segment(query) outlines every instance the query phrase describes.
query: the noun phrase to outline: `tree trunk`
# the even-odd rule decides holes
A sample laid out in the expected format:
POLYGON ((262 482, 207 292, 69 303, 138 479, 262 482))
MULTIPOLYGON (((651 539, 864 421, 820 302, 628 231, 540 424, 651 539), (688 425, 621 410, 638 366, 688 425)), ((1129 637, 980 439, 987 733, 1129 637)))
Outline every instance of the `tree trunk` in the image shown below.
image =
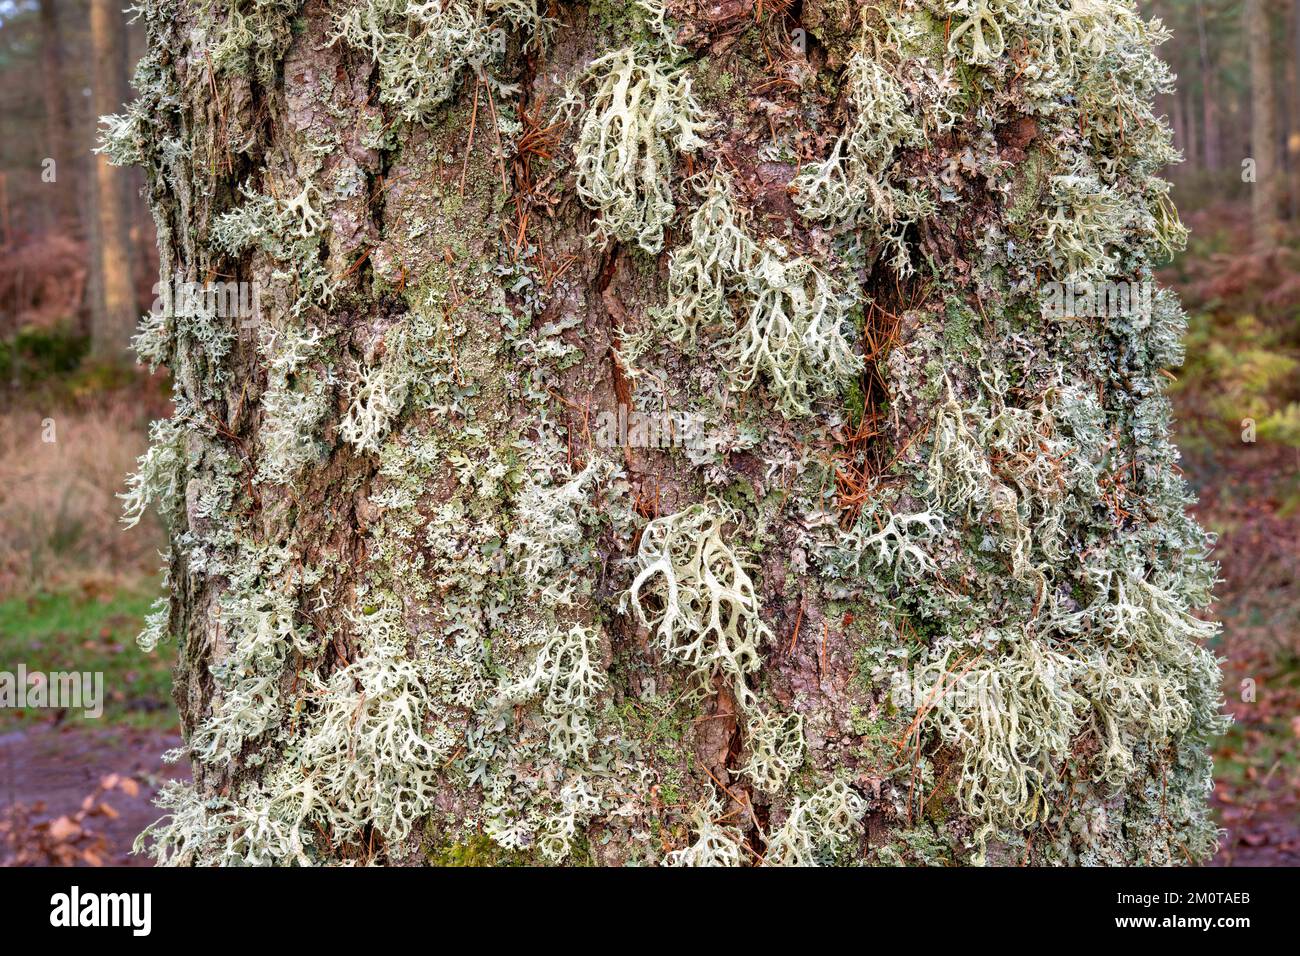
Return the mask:
POLYGON ((1288 113, 1289 118, 1286 151, 1291 172, 1290 191, 1290 205, 1291 215, 1294 220, 1300 220, 1300 0, 1295 0, 1291 6, 1291 56, 1287 57, 1287 81, 1291 106, 1288 113))
POLYGON ((1191 164, 1191 168, 1195 172, 1194 145, 1189 132, 1188 119, 1192 106, 1183 93, 1179 92, 1168 97, 1170 112, 1170 121, 1174 144, 1181 149, 1184 162, 1191 164))
POLYGON ((51 225, 67 228, 72 226, 78 215, 76 163, 71 149, 71 128, 63 64, 64 60, 63 41, 55 0, 40 0, 39 13, 41 44, 41 62, 46 115, 46 140, 47 158, 54 160, 54 182, 51 186, 49 204, 43 207, 51 225))
POLYGON ((150 42, 138 99, 107 143, 113 156, 145 164, 168 287, 215 278, 257 285, 256 307, 222 311, 183 293, 143 327, 141 356, 172 368, 177 402, 130 487, 128 517, 153 502, 171 524, 170 593, 140 641, 177 641, 176 693, 195 781, 164 793, 169 816, 144 840, 162 862, 949 863, 984 859, 1052 863, 1182 862, 1212 853, 1207 742, 1220 728, 1217 668, 1191 607, 1206 605, 1214 575, 1176 470, 1160 369, 1180 364, 1181 312, 1165 293, 1149 296, 1150 264, 1182 238, 1157 170, 1172 154, 1149 103, 1167 88, 1141 22, 1102 6, 1106 42, 1136 61, 1119 70, 1081 42, 1027 93, 1014 54, 1030 39, 1015 22, 904 11, 886 21, 839 2, 654 5, 496 0, 415 7, 391 0, 270 6, 204 23, 206 3, 145 3, 150 42), (1132 282, 1132 309, 1086 307, 1072 294, 1132 282))
MULTIPOLYGON (((130 339, 139 315, 134 286, 134 258, 130 232, 128 177, 102 154, 95 157, 94 203, 96 222, 92 232, 93 258, 95 270, 91 334, 92 354, 101 360, 126 361, 129 357, 130 339)), ((125 24, 118 0, 90 0, 90 20, 94 63, 93 96, 96 114, 113 113, 124 101, 128 93, 125 24)))
POLYGON ((1182 150, 1184 163, 1191 163, 1192 148, 1187 136, 1187 116, 1186 111, 1187 103, 1182 94, 1169 95, 1169 122, 1170 128, 1174 135, 1174 145, 1182 150))
POLYGON ((1202 133, 1204 140, 1203 161, 1206 172, 1217 172, 1221 167, 1219 137, 1216 67, 1211 60, 1203 4, 1199 2, 1195 5, 1203 112, 1202 133))
POLYGON ((1255 164, 1255 180, 1251 188, 1254 245, 1261 250, 1273 249, 1279 242, 1280 210, 1283 182, 1278 162, 1277 113, 1274 86, 1270 28, 1266 0, 1245 0, 1243 8, 1244 24, 1250 68, 1251 151, 1255 164))

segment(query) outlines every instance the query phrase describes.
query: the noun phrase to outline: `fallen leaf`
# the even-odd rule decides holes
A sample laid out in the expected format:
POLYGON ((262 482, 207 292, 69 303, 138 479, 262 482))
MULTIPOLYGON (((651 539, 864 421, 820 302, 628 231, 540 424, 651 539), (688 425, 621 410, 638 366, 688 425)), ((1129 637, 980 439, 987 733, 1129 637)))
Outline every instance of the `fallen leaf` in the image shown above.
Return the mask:
POLYGON ((79 838, 83 832, 81 826, 65 815, 50 822, 48 829, 49 837, 58 842, 66 842, 79 838))

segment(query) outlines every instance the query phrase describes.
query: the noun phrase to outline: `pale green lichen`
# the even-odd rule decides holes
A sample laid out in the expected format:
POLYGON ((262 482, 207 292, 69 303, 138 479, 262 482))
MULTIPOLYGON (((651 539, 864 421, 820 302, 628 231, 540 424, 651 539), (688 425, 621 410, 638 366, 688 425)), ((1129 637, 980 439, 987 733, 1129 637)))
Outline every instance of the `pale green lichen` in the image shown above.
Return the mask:
POLYGON ((1017 640, 1010 653, 991 662, 953 668, 947 655, 933 663, 928 672, 934 676, 926 722, 945 741, 959 745, 964 755, 958 793, 965 812, 984 823, 983 836, 998 826, 1025 828, 1047 816, 1045 792, 1057 782, 1060 764, 1068 753, 1087 701, 1072 686, 1084 667, 1079 660, 1041 648, 1032 637, 1017 640))
POLYGON ((749 755, 740 772, 748 777, 759 790, 769 794, 778 794, 804 759, 805 745, 802 715, 797 713, 785 714, 760 712, 751 716, 746 725, 749 755))
POLYGON ((748 315, 730 343, 729 361, 734 388, 748 391, 762 373, 782 410, 790 415, 809 414, 813 401, 835 396, 843 383, 861 371, 862 360, 852 349, 847 331, 856 299, 804 258, 791 258, 778 240, 768 240, 760 251, 748 277, 748 315))
POLYGON ((731 681, 736 699, 746 709, 755 701, 745 677, 759 667, 761 644, 772 636, 769 628, 762 622, 758 597, 744 562, 723 536, 725 518, 700 504, 652 521, 643 532, 637 558, 639 570, 625 598, 643 625, 652 628, 664 656, 689 667, 701 682, 719 673, 731 681), (653 595, 660 607, 647 613, 641 598, 653 595))
POLYGON ((227 0, 224 21, 219 18, 213 0, 202 0, 207 26, 215 40, 210 49, 210 62, 213 68, 254 77, 264 84, 270 85, 275 79, 278 65, 292 38, 292 23, 300 8, 300 0, 227 0))
POLYGON ((220 599, 220 618, 224 634, 223 647, 209 667, 217 689, 212 714, 193 734, 190 746, 197 759, 214 764, 225 764, 239 755, 245 743, 282 728, 281 678, 291 650, 310 657, 316 650, 312 628, 300 622, 295 599, 305 580, 314 579, 313 573, 291 571, 289 555, 282 549, 265 549, 244 545, 229 567, 229 588, 220 599))
POLYGON ((93 152, 106 155, 110 163, 119 166, 143 165, 145 161, 146 146, 144 129, 147 125, 147 118, 144 112, 148 106, 141 98, 129 105, 125 113, 102 116, 99 121, 103 128, 99 133, 99 144, 93 152))
POLYGON ((262 406, 265 424, 259 435, 262 447, 262 458, 258 470, 258 480, 279 484, 287 484, 304 468, 320 460, 324 453, 324 446, 318 435, 329 412, 327 387, 324 378, 310 374, 300 383, 291 387, 286 377, 273 378, 262 398, 262 406))
POLYGON ((401 841, 432 807, 440 766, 447 758, 426 736, 424 730, 432 701, 419 665, 408 656, 406 632, 394 607, 388 605, 353 616, 363 649, 354 661, 313 686, 317 707, 305 726, 300 758, 319 792, 319 809, 337 839, 359 838, 362 826, 373 823, 388 841, 401 841))
POLYGON ((908 275, 913 268, 903 235, 907 225, 935 212, 924 193, 896 186, 891 180, 898 151, 922 142, 922 132, 914 117, 906 94, 884 65, 864 52, 855 52, 848 65, 848 85, 853 120, 847 132, 837 139, 826 159, 801 173, 795 180, 795 201, 804 217, 815 220, 828 220, 845 229, 871 229, 884 236, 893 249, 892 265, 899 275, 908 275))
POLYGON ((843 781, 834 781, 807 797, 796 797, 787 817, 778 829, 769 837, 763 859, 764 866, 815 866, 834 861, 835 856, 851 841, 867 808, 867 801, 843 781))
POLYGON ((722 815, 722 806, 716 795, 711 794, 691 810, 691 827, 695 835, 694 841, 679 849, 671 851, 665 856, 664 865, 676 867, 736 867, 741 865, 742 859, 741 849, 743 837, 738 828, 720 823, 719 819, 722 815))
POLYGON ((400 0, 363 0, 335 14, 333 43, 342 42, 369 55, 379 67, 380 102, 392 106, 405 121, 430 123, 438 110, 452 98, 466 70, 501 96, 510 94, 513 88, 497 79, 494 71, 507 53, 507 37, 512 33, 522 34, 525 48, 531 49, 543 43, 552 28, 537 0, 429 0, 420 4, 400 0))
POLYGON ((122 521, 127 528, 137 525, 151 504, 164 516, 170 517, 182 500, 184 487, 186 459, 186 425, 180 417, 154 421, 150 428, 150 447, 138 460, 136 473, 128 479, 128 490, 118 496, 124 501, 122 521))
POLYGON ((772 638, 771 630, 762 622, 756 590, 742 559, 724 538, 725 518, 704 505, 696 505, 674 514, 653 520, 644 530, 637 558, 639 571, 625 596, 642 624, 652 629, 666 658, 688 666, 697 690, 704 690, 715 675, 730 681, 732 694, 743 717, 749 758, 741 771, 762 790, 777 793, 802 760, 804 749, 802 715, 764 712, 746 678, 760 666, 762 644, 772 638), (654 595, 658 608, 647 614, 643 599, 654 595))
POLYGON ((583 573, 587 563, 580 554, 587 537, 587 530, 598 521, 592 502, 595 488, 616 478, 618 471, 609 461, 594 457, 580 472, 559 485, 531 478, 521 490, 518 499, 517 524, 507 540, 507 546, 518 561, 521 576, 531 591, 550 605, 568 605, 574 603, 576 592, 585 585, 583 573))
POLYGON ((538 636, 539 649, 526 675, 503 689, 501 698, 507 702, 518 702, 540 697, 547 717, 552 751, 563 760, 579 756, 586 759, 595 740, 589 726, 589 712, 596 696, 605 685, 606 677, 599 658, 599 633, 592 628, 577 624, 566 628, 546 628, 538 636))
POLYGON ((1043 215, 1042 234, 1046 255, 1054 273, 1061 276, 1063 282, 1074 284, 1105 279, 1118 271, 1118 248, 1125 238, 1123 204, 1120 198, 1094 175, 1078 172, 1053 176, 1050 185, 1050 199, 1043 215))
POLYGON ((893 583, 898 583, 903 579, 916 580, 934 572, 937 565, 925 546, 936 538, 945 528, 943 516, 937 512, 925 511, 910 513, 880 510, 873 506, 846 532, 840 533, 820 555, 829 568, 840 568, 836 574, 856 574, 866 566, 887 570, 893 583))
POLYGON ((376 364, 361 366, 357 375, 347 386, 348 407, 339 426, 339 433, 342 439, 362 451, 377 452, 393 424, 405 406, 411 387, 411 372, 399 348, 376 364))
POLYGON ((630 46, 601 56, 589 66, 585 75, 594 88, 587 99, 575 146, 577 191, 583 202, 599 212, 597 235, 636 244, 649 253, 658 253, 662 247, 663 231, 675 212, 671 191, 675 154, 695 152, 705 144, 701 136, 709 124, 692 92, 689 76, 630 46))
POLYGON ((240 190, 246 201, 238 207, 218 217, 212 228, 211 240, 215 247, 233 256, 238 256, 250 249, 258 249, 285 267, 272 271, 272 279, 285 283, 292 297, 291 317, 300 318, 310 307, 326 307, 332 302, 337 282, 323 266, 320 255, 321 235, 326 226, 325 207, 326 198, 309 179, 296 194, 285 200, 258 193, 247 182, 240 190))
MULTIPOLYGON (((949 35, 947 47, 949 54, 959 56, 970 65, 988 65, 1002 56, 1006 48, 1003 30, 989 0, 956 0, 947 5, 947 11, 955 21, 949 35)), ((999 0, 992 0, 993 4, 1000 6, 999 0)))
POLYGON ((700 188, 703 199, 690 221, 690 241, 674 251, 669 267, 669 300, 659 319, 668 337, 675 342, 694 341, 697 327, 732 320, 734 298, 745 317, 726 342, 728 373, 733 389, 747 392, 762 376, 785 415, 809 415, 813 402, 836 397, 840 388, 861 370, 862 362, 851 346, 851 313, 859 302, 846 282, 837 281, 803 257, 792 256, 778 239, 759 244, 748 235, 745 216, 734 207, 731 176, 717 167, 700 188))
POLYGON ((760 251, 746 229, 746 221, 733 202, 733 184, 729 174, 717 166, 700 189, 701 199, 688 223, 687 241, 673 250, 669 263, 669 298, 665 319, 666 331, 673 342, 694 341, 698 327, 731 319, 733 313, 727 297, 746 283, 760 251))
POLYGON ((169 602, 166 597, 160 597, 151 605, 151 609, 146 615, 141 631, 137 636, 136 642, 142 651, 149 653, 169 638, 169 623, 170 611, 169 602))

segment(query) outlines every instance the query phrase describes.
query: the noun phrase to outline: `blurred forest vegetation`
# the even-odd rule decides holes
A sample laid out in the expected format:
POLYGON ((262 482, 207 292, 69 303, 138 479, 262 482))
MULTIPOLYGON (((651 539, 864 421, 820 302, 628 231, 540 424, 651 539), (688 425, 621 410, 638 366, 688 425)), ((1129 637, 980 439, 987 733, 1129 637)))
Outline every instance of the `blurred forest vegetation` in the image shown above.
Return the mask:
MULTIPOLYGON (((153 302, 158 263, 139 170, 116 170, 92 153, 98 115, 120 111, 144 37, 117 0, 0 0, 0 666, 48 661, 125 675, 109 718, 168 726, 165 651, 148 659, 129 640, 152 596, 157 594, 163 535, 156 523, 121 532, 117 494, 146 444, 148 422, 168 413, 169 381, 133 366, 124 351, 137 319, 153 302)), ((1225 694, 1238 722, 1219 748, 1216 798, 1229 831, 1220 862, 1300 862, 1295 819, 1300 785, 1300 605, 1296 585, 1300 522, 1300 0, 1161 0, 1139 4, 1144 14, 1161 18, 1174 34, 1161 52, 1178 75, 1177 92, 1161 98, 1184 163, 1166 171, 1192 240, 1159 276, 1181 294, 1191 320, 1185 367, 1171 370, 1186 470, 1201 494, 1199 520, 1219 535, 1221 654, 1225 659, 1225 694)), ((254 0, 217 0, 212 13, 221 17, 227 4, 254 0)))

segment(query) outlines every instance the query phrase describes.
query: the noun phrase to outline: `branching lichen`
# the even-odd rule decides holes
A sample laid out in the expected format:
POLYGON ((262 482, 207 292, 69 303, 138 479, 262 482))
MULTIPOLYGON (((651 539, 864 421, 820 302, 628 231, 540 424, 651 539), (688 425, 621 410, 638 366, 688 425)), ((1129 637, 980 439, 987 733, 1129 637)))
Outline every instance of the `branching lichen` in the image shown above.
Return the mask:
POLYGON ((827 159, 800 174, 795 183, 797 205, 805 218, 832 221, 844 229, 872 229, 883 235, 893 248, 892 266, 899 275, 907 275, 913 268, 902 235, 907 225, 934 212, 924 193, 906 189, 891 183, 891 168, 899 151, 919 144, 923 136, 905 92, 884 66, 865 52, 855 52, 847 67, 853 125, 836 140, 827 159))
POLYGON ((726 519, 700 504, 653 521, 644 529, 637 558, 639 570, 626 596, 641 623, 652 629, 666 657, 688 666, 703 680, 718 672, 732 681, 737 701, 747 707, 754 698, 745 677, 760 665, 760 645, 772 635, 760 616, 759 598, 743 561, 722 536, 726 519), (647 612, 642 599, 654 595, 659 609, 647 612))
POLYGON ((508 95, 513 88, 497 79, 494 70, 506 53, 508 33, 522 33, 526 49, 544 42, 552 27, 536 0, 428 0, 419 4, 402 0, 363 0, 335 15, 332 42, 343 42, 370 55, 379 68, 380 101, 394 107, 404 120, 428 124, 456 90, 463 71, 468 70, 501 95, 508 95))
POLYGON ((674 214, 671 186, 675 153, 693 153, 705 144, 701 137, 709 124, 692 93, 690 78, 631 46, 602 56, 591 64, 587 72, 595 87, 586 106, 575 147, 577 191, 585 204, 601 213, 596 226, 598 234, 638 245, 649 253, 658 253, 663 246, 663 230, 674 214))
POLYGON ((695 841, 682 848, 670 852, 665 856, 664 865, 677 867, 738 867, 742 861, 741 845, 743 837, 737 827, 721 824, 717 821, 722 815, 722 805, 715 795, 711 795, 693 808, 691 814, 691 827, 695 835, 695 841))
POLYGON ((136 473, 128 479, 128 491, 118 496, 124 501, 122 521, 127 528, 133 527, 139 522, 150 505, 154 505, 160 514, 170 517, 182 498, 186 474, 186 430, 184 422, 176 417, 154 421, 150 429, 150 447, 138 461, 136 473))
POLYGON ((846 333, 850 311, 856 304, 854 297, 836 287, 828 276, 805 259, 792 259, 775 239, 764 245, 749 277, 748 317, 731 342, 729 359, 735 388, 747 391, 763 373, 782 410, 789 414, 808 414, 813 400, 835 395, 842 384, 861 370, 861 358, 853 351, 846 333))
POLYGON ((834 781, 806 798, 797 797, 784 823, 769 837, 762 863, 767 866, 817 866, 829 862, 851 841, 867 808, 867 802, 843 781, 834 781))

